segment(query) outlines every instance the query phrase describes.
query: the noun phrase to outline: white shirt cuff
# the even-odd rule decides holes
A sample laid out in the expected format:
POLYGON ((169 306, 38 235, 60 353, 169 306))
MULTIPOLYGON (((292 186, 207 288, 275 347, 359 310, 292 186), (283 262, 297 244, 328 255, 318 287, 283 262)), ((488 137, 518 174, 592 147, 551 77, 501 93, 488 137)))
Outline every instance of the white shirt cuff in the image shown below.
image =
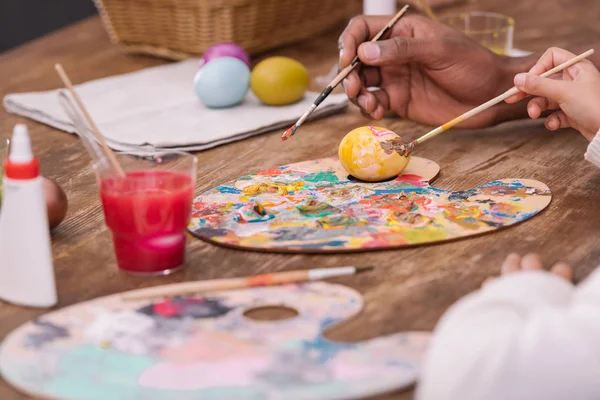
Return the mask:
POLYGON ((588 161, 600 168, 600 129, 588 146, 587 150, 584 157, 588 161))

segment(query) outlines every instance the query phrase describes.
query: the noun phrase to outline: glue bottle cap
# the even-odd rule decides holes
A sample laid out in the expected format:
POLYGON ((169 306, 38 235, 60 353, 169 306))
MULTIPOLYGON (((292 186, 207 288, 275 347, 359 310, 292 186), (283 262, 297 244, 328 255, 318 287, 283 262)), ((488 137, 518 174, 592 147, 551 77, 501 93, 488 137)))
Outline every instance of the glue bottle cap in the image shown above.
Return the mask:
POLYGON ((10 144, 10 151, 9 156, 5 163, 5 174, 8 178, 17 179, 31 179, 36 178, 39 174, 39 162, 33 155, 31 148, 31 144, 27 126, 24 124, 16 124, 13 130, 13 135, 10 144))
POLYGON ((33 159, 33 155, 31 149, 31 144, 28 132, 28 127, 24 124, 16 124, 13 130, 13 135, 10 144, 10 152, 9 159, 14 163, 30 163, 33 159))

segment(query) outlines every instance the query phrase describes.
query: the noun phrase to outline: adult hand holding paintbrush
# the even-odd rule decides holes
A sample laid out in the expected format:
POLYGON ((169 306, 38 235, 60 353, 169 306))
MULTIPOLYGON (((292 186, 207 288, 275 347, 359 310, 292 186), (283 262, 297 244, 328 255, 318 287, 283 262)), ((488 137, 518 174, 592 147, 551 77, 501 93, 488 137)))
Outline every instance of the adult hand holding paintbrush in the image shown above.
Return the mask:
MULTIPOLYGON (((301 116, 299 120, 282 134, 282 140, 286 140, 295 134, 300 127, 323 101, 327 98, 334 88, 338 86, 340 82, 344 79, 358 66, 360 61, 357 55, 351 62, 351 63, 342 70, 320 94, 308 110, 301 116)), ((372 41, 374 42, 380 40, 385 34, 389 32, 396 23, 404 14, 410 6, 406 5, 392 18, 384 28, 380 30, 378 34, 373 37, 372 41)))

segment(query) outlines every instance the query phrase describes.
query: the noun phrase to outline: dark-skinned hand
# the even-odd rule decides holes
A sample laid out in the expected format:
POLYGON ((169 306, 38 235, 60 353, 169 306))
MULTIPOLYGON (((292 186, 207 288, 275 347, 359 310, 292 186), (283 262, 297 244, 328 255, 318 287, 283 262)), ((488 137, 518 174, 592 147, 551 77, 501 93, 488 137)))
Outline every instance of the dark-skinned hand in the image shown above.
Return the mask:
MULTIPOLYGON (((406 119, 430 125, 439 125, 498 95, 512 86, 515 74, 529 68, 535 61, 499 56, 461 33, 448 27, 434 22, 420 15, 406 15, 399 20, 385 39, 374 43, 368 43, 389 21, 389 16, 358 16, 351 21, 339 39, 340 51, 339 68, 347 66, 358 52, 361 63, 343 82, 346 93, 365 115, 376 120, 383 118, 385 112, 394 112, 406 119), (376 91, 368 91, 367 87, 377 87, 376 91)), ((508 118, 506 114, 514 114, 515 107, 503 104, 480 114, 463 123, 460 127, 474 128, 491 126, 508 118)), ((524 114, 525 107, 521 104, 519 112, 524 114)))

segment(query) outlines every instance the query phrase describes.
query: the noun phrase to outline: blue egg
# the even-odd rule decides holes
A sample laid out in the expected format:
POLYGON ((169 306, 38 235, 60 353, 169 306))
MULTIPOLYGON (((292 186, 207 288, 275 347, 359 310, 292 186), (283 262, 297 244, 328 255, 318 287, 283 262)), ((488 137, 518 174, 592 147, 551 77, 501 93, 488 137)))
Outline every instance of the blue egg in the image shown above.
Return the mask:
POLYGON ((251 72, 248 66, 242 61, 237 58, 231 57, 222 57, 210 61, 201 68, 196 74, 194 78, 194 87, 197 95, 206 106, 212 108, 222 108, 231 107, 238 104, 243 100, 249 89, 250 85, 250 76, 251 72))

